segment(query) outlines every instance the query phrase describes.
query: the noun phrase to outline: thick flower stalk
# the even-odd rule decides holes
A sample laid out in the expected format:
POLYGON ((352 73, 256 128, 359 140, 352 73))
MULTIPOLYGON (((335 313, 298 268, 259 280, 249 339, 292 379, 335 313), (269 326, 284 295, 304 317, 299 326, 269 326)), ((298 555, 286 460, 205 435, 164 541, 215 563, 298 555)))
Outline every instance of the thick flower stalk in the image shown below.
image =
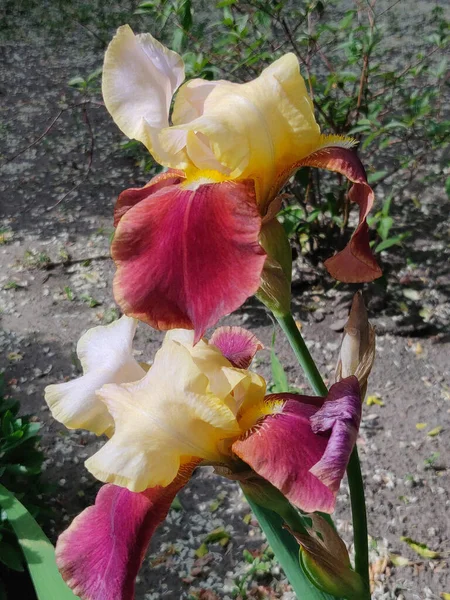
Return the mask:
POLYGON ((294 172, 305 165, 343 173, 353 184, 348 197, 359 205, 359 223, 348 245, 325 263, 330 275, 344 282, 370 281, 380 276, 381 272, 370 250, 366 217, 373 203, 373 194, 360 161, 351 149, 355 142, 350 138, 322 135, 314 117, 312 101, 309 97, 294 54, 286 54, 269 66, 255 80, 240 84, 227 81, 207 81, 196 79, 184 83, 184 65, 181 57, 158 42, 148 33, 135 36, 128 25, 119 28, 105 55, 102 86, 105 105, 119 127, 128 137, 141 141, 157 161, 169 170, 153 178, 143 189, 132 188, 123 192, 118 199, 115 214, 116 233, 112 245, 112 255, 117 267, 113 293, 124 312, 160 329, 184 328, 195 329, 195 341, 222 316, 235 310, 250 296, 256 293, 274 310, 284 314, 289 313, 290 250, 282 228, 277 225, 276 216, 281 204, 279 192, 294 172))
POLYGON ((125 316, 109 326, 95 328, 84 335, 78 349, 85 373, 74 381, 48 386, 46 398, 54 416, 67 425, 106 434, 109 438, 101 449, 86 461, 86 467, 96 478, 108 484, 99 491, 95 505, 86 509, 60 537, 57 546, 57 563, 66 582, 82 600, 131 600, 134 596, 134 581, 154 529, 165 517, 176 494, 189 480, 195 468, 203 464, 215 465, 218 472, 251 484, 273 487, 298 508, 307 512, 320 511, 329 513, 333 511, 339 486, 357 437, 361 413, 361 402, 358 379, 352 376, 332 385, 326 397, 311 397, 288 393, 267 395, 264 379, 248 369, 255 352, 262 347, 254 335, 238 327, 219 328, 208 340, 200 339, 195 345, 193 332, 177 330, 168 333, 151 366, 147 371, 133 360, 131 349, 135 326, 133 319, 125 316))

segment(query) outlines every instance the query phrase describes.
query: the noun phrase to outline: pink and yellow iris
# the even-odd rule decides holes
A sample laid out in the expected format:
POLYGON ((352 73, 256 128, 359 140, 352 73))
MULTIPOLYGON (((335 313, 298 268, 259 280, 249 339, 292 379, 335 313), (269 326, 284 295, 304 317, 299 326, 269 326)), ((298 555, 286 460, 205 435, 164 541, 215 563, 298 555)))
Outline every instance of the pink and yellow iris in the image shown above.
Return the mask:
POLYGON ((135 326, 134 320, 125 316, 109 326, 96 328, 84 335, 78 348, 84 371, 81 377, 73 381, 50 386, 46 389, 46 398, 54 416, 67 425, 105 433, 109 438, 101 449, 85 462, 94 477, 108 484, 99 491, 95 506, 87 508, 60 537, 57 546, 58 566, 68 584, 82 600, 132 600, 134 592, 134 580, 153 532, 166 515, 174 496, 188 481, 196 467, 202 464, 215 465, 232 473, 250 473, 271 483, 296 506, 305 511, 333 512, 337 492, 357 436, 362 411, 357 377, 350 377, 332 386, 326 398, 284 394, 266 395, 265 380, 247 368, 261 345, 253 335, 241 328, 227 327, 218 329, 209 340, 201 339, 194 345, 194 333, 179 329, 168 333, 150 368, 146 371, 132 359, 131 347, 135 326), (85 358, 96 353, 96 364, 85 358))
POLYGON ((195 79, 184 83, 184 66, 181 57, 158 42, 149 33, 135 36, 129 26, 122 26, 107 49, 103 74, 103 94, 106 106, 118 126, 128 137, 141 141, 168 171, 154 178, 143 189, 128 189, 120 195, 116 209, 116 231, 111 250, 117 267, 114 283, 115 298, 126 314, 136 317, 159 329, 194 328, 196 341, 222 316, 235 310, 264 283, 265 267, 273 267, 273 260, 261 243, 280 206, 279 191, 296 169, 306 165, 343 173, 353 184, 348 196, 359 206, 359 224, 346 248, 325 262, 332 276, 344 282, 370 281, 380 276, 381 272, 370 250, 366 217, 373 203, 373 193, 367 181, 363 166, 351 148, 355 142, 349 138, 321 135, 295 54, 286 54, 264 70, 257 79, 243 84, 195 79), (176 91, 172 114, 169 109, 176 91))

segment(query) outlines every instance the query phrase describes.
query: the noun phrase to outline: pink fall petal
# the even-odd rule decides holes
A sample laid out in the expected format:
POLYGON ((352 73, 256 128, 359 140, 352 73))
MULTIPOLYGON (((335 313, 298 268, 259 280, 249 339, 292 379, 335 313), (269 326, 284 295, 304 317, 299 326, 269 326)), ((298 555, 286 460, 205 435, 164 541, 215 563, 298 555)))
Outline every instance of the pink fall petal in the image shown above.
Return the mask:
POLYGON ((263 349, 262 343, 258 340, 256 336, 247 330, 237 326, 224 326, 215 330, 209 341, 209 343, 217 347, 228 360, 236 367, 242 369, 246 369, 250 366, 251 362, 257 351, 263 349))
POLYGON ((325 452, 328 440, 327 436, 316 435, 311 431, 310 419, 317 411, 324 399, 320 397, 307 399, 309 403, 302 402, 303 397, 293 394, 268 395, 265 400, 269 403, 279 399, 285 402, 281 411, 267 416, 244 437, 233 444, 232 450, 257 473, 276 487, 297 507, 307 512, 321 511, 329 513, 333 511, 336 495, 309 471, 319 461, 325 452))
POLYGON ((117 270, 114 281, 114 295, 125 314, 135 317, 158 329, 186 328, 195 330, 195 342, 199 340, 206 329, 214 324, 223 316, 235 310, 258 289, 262 270, 266 256, 258 241, 261 219, 257 209, 253 182, 237 182, 227 181, 219 183, 201 185, 195 190, 179 185, 166 186, 130 208, 119 222, 111 249, 117 270))
POLYGON ((180 183, 185 177, 183 172, 172 169, 159 174, 154 177, 142 188, 130 188, 122 192, 119 196, 114 209, 114 227, 116 227, 124 214, 131 208, 140 202, 164 187, 180 183))
POLYGON ((68 529, 59 537, 56 548, 56 558, 58 567, 66 583, 81 600, 134 600, 135 580, 151 538, 158 525, 165 519, 175 495, 187 483, 199 461, 193 461, 181 467, 176 479, 166 488, 158 487, 149 489, 142 493, 134 493, 124 488, 109 484, 103 486, 98 493, 94 506, 89 507, 76 517, 68 529))
POLYGON ((345 283, 369 282, 381 276, 382 272, 370 248, 369 241, 369 230, 366 220, 374 201, 373 189, 369 186, 363 165, 354 151, 339 147, 326 147, 308 156, 294 167, 299 168, 305 166, 321 168, 340 173, 346 177, 354 184, 349 192, 349 199, 359 204, 359 223, 346 247, 334 256, 325 261, 325 266, 332 277, 345 283))
POLYGON ((311 427, 315 434, 331 433, 325 452, 319 462, 312 467, 311 472, 331 490, 337 494, 342 479, 345 473, 351 453, 356 442, 361 418, 361 399, 359 382, 355 376, 351 376, 333 385, 330 389, 326 400, 321 408, 311 418, 311 427))

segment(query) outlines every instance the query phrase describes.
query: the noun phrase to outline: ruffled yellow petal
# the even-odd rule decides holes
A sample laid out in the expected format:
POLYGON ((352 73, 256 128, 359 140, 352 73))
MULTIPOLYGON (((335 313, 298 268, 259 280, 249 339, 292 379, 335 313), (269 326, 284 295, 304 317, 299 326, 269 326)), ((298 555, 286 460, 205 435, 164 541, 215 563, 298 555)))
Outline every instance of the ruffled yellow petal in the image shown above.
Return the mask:
POLYGON ((105 55, 103 71, 102 88, 105 105, 116 123, 127 137, 141 141, 153 153, 163 152, 158 143, 158 134, 161 129, 168 127, 169 110, 173 95, 184 79, 184 63, 179 55, 163 46, 148 33, 135 36, 128 24, 120 27, 109 45, 105 55))
POLYGON ((136 328, 137 320, 124 316, 109 325, 92 328, 81 337, 77 346, 77 353, 83 368, 83 376, 71 381, 47 386, 45 390, 45 398, 54 418, 70 429, 80 428, 89 430, 99 435, 104 433, 111 434, 113 429, 113 420, 104 404, 96 397, 95 392, 107 383, 121 383, 139 380, 145 375, 145 371, 135 360, 132 355, 132 343, 136 328))
POLYGON ((221 440, 239 435, 240 431, 234 413, 223 400, 211 392, 209 379, 196 364, 189 350, 179 342, 167 341, 157 354, 151 369, 140 382, 119 386, 107 385, 100 390, 99 395, 107 407, 114 420, 115 432, 103 448, 87 461, 86 466, 94 476, 103 481, 117 484, 138 492, 157 485, 167 486, 174 478, 185 457, 195 457, 211 460, 223 460, 219 448, 221 440))

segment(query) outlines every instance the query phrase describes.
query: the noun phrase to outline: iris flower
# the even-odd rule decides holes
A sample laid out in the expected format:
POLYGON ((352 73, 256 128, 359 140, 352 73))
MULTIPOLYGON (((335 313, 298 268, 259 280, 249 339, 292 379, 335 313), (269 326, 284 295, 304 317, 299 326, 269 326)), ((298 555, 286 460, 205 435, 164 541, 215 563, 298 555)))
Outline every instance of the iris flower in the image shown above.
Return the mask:
POLYGON ((352 138, 321 134, 295 55, 289 52, 266 68, 255 80, 245 83, 196 79, 184 83, 184 63, 178 54, 166 48, 149 34, 134 35, 130 27, 126 25, 119 28, 105 55, 102 87, 106 107, 124 135, 143 143, 158 163, 169 170, 152 179, 145 187, 128 189, 119 196, 115 213, 116 232, 112 245, 112 255, 117 267, 114 283, 115 297, 124 312, 160 329, 185 328, 194 329, 196 341, 222 316, 233 311, 258 290, 265 276, 264 267, 274 268, 263 242, 265 227, 272 227, 281 202, 279 192, 295 171, 304 166, 320 167, 343 174, 353 183, 348 197, 359 205, 359 223, 346 248, 325 262, 331 276, 345 282, 370 281, 380 276, 381 272, 370 250, 366 219, 374 198, 361 163, 351 148, 355 142, 352 138))
POLYGON ((109 436, 104 446, 86 461, 86 467, 96 478, 107 484, 100 489, 94 506, 86 508, 59 538, 56 549, 58 566, 66 582, 82 600, 131 600, 134 596, 134 581, 155 528, 163 521, 177 492, 187 483, 197 465, 213 465, 220 472, 269 482, 293 504, 304 511, 333 512, 337 492, 357 436, 361 413, 361 404, 358 380, 352 376, 333 385, 326 397, 311 397, 288 393, 266 395, 265 379, 248 369, 252 358, 261 345, 253 335, 239 327, 224 327, 215 331, 209 341, 202 339, 194 346, 194 332, 185 330, 174 330, 168 333, 150 368, 143 368, 133 360, 131 348, 136 321, 125 316, 113 324, 92 329, 82 339, 78 349, 84 372, 77 380, 49 386, 46 390, 46 399, 55 418, 72 428, 79 427, 109 436))

